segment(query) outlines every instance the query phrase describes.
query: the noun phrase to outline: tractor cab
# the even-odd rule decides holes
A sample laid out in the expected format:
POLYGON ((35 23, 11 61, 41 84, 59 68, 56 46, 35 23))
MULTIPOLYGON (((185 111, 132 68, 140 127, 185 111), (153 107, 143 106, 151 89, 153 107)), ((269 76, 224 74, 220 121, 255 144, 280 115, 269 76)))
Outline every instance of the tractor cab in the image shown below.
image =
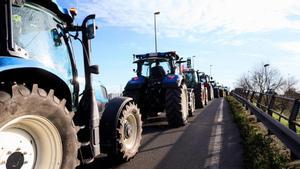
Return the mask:
POLYGON ((195 85, 198 84, 197 72, 193 69, 189 68, 185 68, 184 70, 183 68, 183 74, 185 75, 186 83, 188 88, 194 88, 195 85))
POLYGON ((134 56, 137 60, 133 62, 137 64, 137 69, 136 74, 137 72, 137 77, 143 76, 151 81, 161 82, 166 75, 169 74, 175 74, 175 70, 176 68, 175 64, 179 57, 175 52, 161 52, 157 53, 150 53, 139 55, 134 55, 134 56))

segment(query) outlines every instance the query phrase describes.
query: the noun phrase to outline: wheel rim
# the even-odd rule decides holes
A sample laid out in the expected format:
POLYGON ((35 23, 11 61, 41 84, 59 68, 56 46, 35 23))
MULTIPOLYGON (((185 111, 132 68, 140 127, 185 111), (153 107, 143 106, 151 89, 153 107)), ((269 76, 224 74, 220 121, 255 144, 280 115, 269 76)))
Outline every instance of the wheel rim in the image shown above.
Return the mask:
POLYGON ((62 142, 59 133, 57 129, 50 121, 43 117, 30 115, 28 116, 22 116, 15 119, 6 124, 0 128, 0 138, 1 142, 0 149, 0 168, 32 168, 36 169, 40 168, 49 169, 59 169, 62 161, 62 142))
POLYGON ((138 126, 137 125, 137 121, 134 115, 132 114, 131 114, 127 116, 125 120, 124 127, 124 144, 127 149, 131 149, 135 144, 136 143, 137 131, 138 126))

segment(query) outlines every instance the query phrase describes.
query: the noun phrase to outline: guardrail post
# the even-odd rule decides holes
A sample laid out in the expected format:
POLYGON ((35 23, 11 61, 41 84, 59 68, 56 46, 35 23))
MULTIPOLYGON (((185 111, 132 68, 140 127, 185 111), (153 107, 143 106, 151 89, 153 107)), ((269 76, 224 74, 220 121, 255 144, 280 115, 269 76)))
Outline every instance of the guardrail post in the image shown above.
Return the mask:
POLYGON ((253 103, 253 99, 255 94, 254 90, 251 95, 250 102, 253 103))
POLYGON ((248 97, 250 93, 250 90, 247 90, 247 92, 245 97, 248 101, 248 97))
POLYGON ((271 117, 273 113, 272 112, 273 106, 274 108, 275 98, 276 98, 274 93, 271 97, 267 110, 267 112, 271 117))
MULTIPOLYGON (((289 128, 295 132, 296 133, 297 133, 296 128, 296 124, 294 123, 296 120, 297 116, 299 112, 300 104, 299 99, 296 99, 294 102, 291 113, 289 117, 289 122, 288 120, 289 126, 289 128)), ((291 155, 292 159, 297 159, 295 154, 293 152, 291 155)))
POLYGON ((296 132, 296 126, 295 122, 298 114, 299 112, 300 104, 299 99, 296 99, 294 102, 293 107, 291 113, 289 117, 289 128, 295 132, 296 132))
POLYGON ((244 95, 245 90, 244 89, 240 89, 242 90, 237 93, 241 96, 245 96, 244 95))
POLYGON ((240 96, 245 97, 247 90, 243 90, 242 95, 240 96))
POLYGON ((260 93, 259 96, 258 100, 257 101, 257 107, 260 108, 261 108, 261 104, 260 106, 262 100, 263 94, 264 93, 260 93))

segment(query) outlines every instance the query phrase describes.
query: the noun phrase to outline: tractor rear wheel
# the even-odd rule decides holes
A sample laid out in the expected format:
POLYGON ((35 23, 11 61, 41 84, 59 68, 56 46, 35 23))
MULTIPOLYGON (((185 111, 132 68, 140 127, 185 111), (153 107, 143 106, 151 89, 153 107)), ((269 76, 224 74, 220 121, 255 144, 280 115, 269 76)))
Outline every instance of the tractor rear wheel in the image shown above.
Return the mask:
POLYGON ((195 96, 194 91, 190 91, 189 96, 189 115, 191 118, 194 114, 195 110, 195 96))
POLYGON ((129 97, 133 99, 133 100, 137 105, 140 110, 140 113, 142 117, 142 121, 145 122, 147 121, 147 116, 150 114, 149 111, 145 105, 145 102, 142 96, 141 96, 143 92, 139 90, 127 90, 123 91, 123 93, 124 98, 125 97, 129 97))
POLYGON ((202 99, 201 101, 202 96, 201 91, 201 87, 202 86, 198 85, 194 88, 195 102, 195 108, 199 109, 197 108, 203 108, 202 99))
POLYGON ((184 84, 179 87, 175 88, 168 88, 166 91, 166 114, 169 125, 173 127, 177 127, 185 125, 187 123, 188 109, 188 93, 187 88, 185 84, 184 84))
POLYGON ((1 142, 0 149, 0 168, 9 168, 60 169, 72 169, 79 165, 79 160, 77 160, 77 152, 80 145, 77 139, 77 130, 72 120, 74 113, 69 112, 65 106, 66 100, 60 100, 54 96, 54 91, 52 90, 48 93, 34 84, 31 92, 29 89, 21 85, 14 85, 11 92, 0 91, 0 138, 1 142))

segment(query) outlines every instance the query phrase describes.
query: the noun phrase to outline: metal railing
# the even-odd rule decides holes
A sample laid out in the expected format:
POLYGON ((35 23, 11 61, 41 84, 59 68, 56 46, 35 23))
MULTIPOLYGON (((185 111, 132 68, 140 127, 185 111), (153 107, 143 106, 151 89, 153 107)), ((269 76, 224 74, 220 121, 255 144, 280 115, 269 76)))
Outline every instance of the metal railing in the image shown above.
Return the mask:
POLYGON ((300 159, 300 133, 297 134, 300 130, 299 116, 300 100, 281 96, 274 94, 269 94, 240 89, 236 89, 231 93, 234 97, 250 110, 250 112, 256 116, 258 120, 262 122, 269 130, 269 131, 275 135, 291 150, 292 154, 295 159, 300 159))

